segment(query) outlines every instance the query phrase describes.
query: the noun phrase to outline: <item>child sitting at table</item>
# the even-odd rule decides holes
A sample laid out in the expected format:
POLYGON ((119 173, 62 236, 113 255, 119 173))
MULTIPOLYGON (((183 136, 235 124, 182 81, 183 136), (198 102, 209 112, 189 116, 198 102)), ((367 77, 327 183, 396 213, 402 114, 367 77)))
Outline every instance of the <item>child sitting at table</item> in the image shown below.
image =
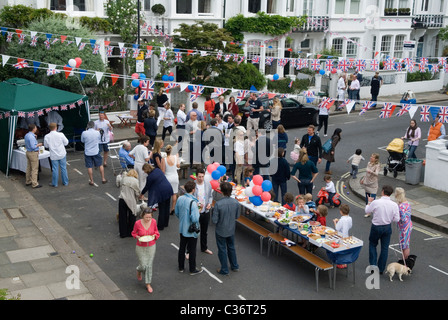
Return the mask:
POLYGON ((296 209, 295 211, 300 214, 307 214, 309 213, 309 209, 307 205, 305 204, 305 200, 303 196, 299 195, 300 196, 297 196, 295 200, 296 200, 296 209))
POLYGON ((315 208, 316 210, 316 205, 314 201, 312 199, 312 194, 310 193, 308 193, 303 196, 305 201, 305 203, 308 207, 309 208, 309 212, 313 214, 312 220, 316 221, 315 208))
MULTIPOLYGON (((348 204, 342 204, 339 208, 340 213, 342 218, 338 219, 336 217, 333 221, 335 226, 336 231, 340 233, 343 237, 348 237, 349 235, 349 230, 351 229, 352 225, 352 219, 349 215, 349 213, 350 209, 348 204)), ((343 269, 348 267, 346 264, 343 264, 341 265, 337 265, 337 268, 343 269)))
POLYGON ((254 170, 254 168, 249 166, 250 167, 246 167, 244 171, 244 186, 248 187, 249 186, 251 181, 252 181, 254 170))
POLYGON ((324 205, 318 205, 315 212, 316 214, 317 218, 316 222, 317 220, 322 226, 326 226, 326 217, 328 213, 328 208, 324 205))
POLYGON ((285 207, 287 209, 294 211, 296 211, 296 205, 292 202, 294 201, 294 197, 291 193, 287 192, 284 197, 285 204, 282 206, 285 207))

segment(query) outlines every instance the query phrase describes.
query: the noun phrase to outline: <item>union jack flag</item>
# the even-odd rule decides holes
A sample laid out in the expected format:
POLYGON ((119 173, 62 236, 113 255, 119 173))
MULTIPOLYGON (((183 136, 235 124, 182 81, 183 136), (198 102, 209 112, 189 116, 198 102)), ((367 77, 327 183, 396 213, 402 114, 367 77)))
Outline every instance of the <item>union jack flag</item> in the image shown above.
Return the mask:
POLYGON ((290 58, 290 65, 292 68, 296 68, 297 63, 297 59, 294 58, 290 58))
POLYGON ((296 69, 299 70, 307 67, 307 60, 305 59, 299 59, 297 60, 296 69))
POLYGON ((443 68, 444 72, 447 73, 448 73, 448 64, 446 64, 443 68))
POLYGON ((47 114, 51 112, 51 106, 50 108, 46 108, 45 111, 47 114))
POLYGON ((289 88, 292 88, 293 84, 294 81, 292 79, 291 81, 288 85, 289 88))
POLYGON ((98 54, 99 52, 100 46, 99 44, 95 44, 94 47, 93 52, 92 50, 92 54, 98 54))
POLYGON ((222 53, 220 50, 217 54, 217 57, 216 55, 217 60, 221 60, 222 58, 222 53))
POLYGON ((181 52, 175 52, 175 61, 178 63, 183 63, 182 54, 181 52))
POLYGON ((448 107, 446 106, 444 107, 440 107, 440 111, 439 113, 440 119, 438 120, 442 123, 448 123, 448 107))
POLYGON ((79 47, 79 51, 83 50, 86 45, 86 43, 81 43, 79 47))
POLYGON ((319 108, 327 108, 329 110, 334 103, 335 101, 335 99, 328 98, 324 98, 321 103, 320 102, 319 108))
POLYGON ((64 105, 60 107, 61 112, 62 111, 64 111, 68 110, 68 105, 64 105))
POLYGON ((265 60, 265 64, 269 66, 271 66, 274 59, 273 57, 267 57, 265 60))
POLYGON ((14 33, 12 32, 7 32, 7 37, 6 42, 11 42, 12 40, 12 38, 14 33))
POLYGON ((252 63, 255 64, 259 63, 260 61, 260 56, 253 56, 252 59, 252 63))
POLYGON ((147 49, 145 57, 145 59, 147 59, 151 58, 153 51, 151 49, 147 49))
POLYGON ((348 61, 344 59, 343 59, 338 62, 338 69, 339 69, 345 72, 347 71, 350 65, 349 61, 348 61))
POLYGON ((238 61, 239 57, 239 55, 237 54, 233 54, 233 61, 236 61, 234 62, 238 61))
POLYGON ((35 114, 33 113, 35 112, 28 112, 27 115, 28 118, 33 118, 35 114))
POLYGON ((37 36, 33 36, 31 39, 30 47, 31 46, 36 47, 37 43, 37 36))
POLYGON ((17 63, 13 65, 16 69, 20 69, 29 67, 29 66, 26 60, 21 59, 19 62, 19 59, 17 63))
POLYGON ((425 122, 429 122, 430 120, 430 106, 427 106, 423 105, 422 107, 421 105, 420 120, 420 121, 425 122))
POLYGON ((18 112, 18 117, 26 118, 25 117, 25 112, 21 111, 18 112))
POLYGON ((239 90, 236 97, 235 102, 237 103, 245 98, 246 96, 249 92, 249 90, 239 90))
POLYGON ((226 54, 224 57, 224 62, 228 62, 231 56, 230 54, 226 54))
POLYGON ((420 65, 423 65, 423 67, 427 67, 426 66, 428 62, 428 58, 424 57, 420 58, 420 65))
POLYGON ((154 87, 154 81, 148 80, 144 80, 146 81, 142 81, 141 89, 141 93, 140 97, 144 99, 151 100, 153 99, 154 87))
POLYGON ((433 64, 432 66, 432 70, 434 73, 438 73, 439 71, 439 65, 437 64, 433 64))
POLYGON ((19 42, 18 43, 22 45, 23 44, 25 39, 25 35, 24 34, 20 34, 19 37, 19 42))
POLYGON ((238 65, 242 63, 245 59, 245 56, 241 56, 239 61, 237 63, 238 65))
POLYGON ((215 86, 214 91, 211 95, 212 98, 215 98, 223 94, 225 94, 223 93, 227 90, 224 88, 216 88, 215 86))
POLYGON ((414 70, 415 64, 411 59, 411 62, 410 63, 406 65, 408 73, 409 72, 413 72, 414 70))
POLYGON ((419 66, 419 71, 422 72, 426 72, 426 65, 422 63, 420 63, 419 66))
POLYGON ((367 110, 373 107, 376 103, 375 101, 365 101, 362 108, 361 112, 358 114, 360 115, 364 114, 367 110))
POLYGON ((388 59, 384 62, 384 66, 385 70, 395 70, 394 65, 395 65, 393 59, 388 59))
POLYGON ((108 57, 112 56, 113 48, 112 46, 107 46, 106 49, 106 54, 108 57))
POLYGON ((447 58, 445 57, 439 57, 438 60, 438 65, 444 67, 447 63, 447 58))
POLYGON ((373 71, 378 71, 379 69, 379 62, 375 59, 371 59, 370 64, 370 70, 373 71))
POLYGON ((57 70, 54 65, 50 67, 49 65, 49 68, 47 70, 47 76, 56 75, 54 74, 60 73, 60 70, 57 70))
POLYGON ((310 103, 314 101, 315 97, 314 92, 310 90, 306 90, 308 91, 304 91, 304 95, 306 98, 307 103, 310 103))
POLYGON ((139 55, 140 50, 137 48, 133 48, 133 57, 134 59, 138 57, 139 55))
POLYGON ((190 102, 194 102, 203 92, 204 91, 204 87, 199 85, 192 85, 193 89, 190 93, 190 102))
POLYGON ((366 68, 366 60, 362 59, 360 59, 356 61, 355 66, 356 70, 359 72, 361 72, 365 70, 366 68))
POLYGON ((311 63, 311 69, 314 71, 316 71, 320 69, 320 60, 316 59, 313 59, 311 63))
POLYGON ((331 71, 333 69, 333 65, 334 59, 327 59, 325 63, 325 70, 327 71, 331 71))
POLYGON ((288 63, 288 59, 286 58, 279 58, 277 62, 278 64, 278 66, 283 67, 288 63))
POLYGON ((349 99, 344 99, 343 103, 338 107, 341 108, 346 106, 353 100, 349 99))
POLYGON ((69 105, 69 109, 75 109, 76 107, 75 103, 73 103, 69 105))
POLYGON ((395 70, 398 71, 402 71, 403 69, 402 62, 398 62, 395 67, 395 70))
POLYGON ((121 58, 125 58, 127 53, 127 48, 123 47, 120 49, 120 56, 121 58))
POLYGON ((409 111, 411 107, 411 105, 409 104, 403 104, 401 108, 397 113, 396 116, 401 116, 409 112, 409 111))
POLYGON ((160 53, 159 59, 162 61, 166 61, 167 57, 167 54, 165 50, 162 50, 160 53))
POLYGON ((50 42, 47 38, 44 42, 45 45, 47 50, 50 49, 50 42))
POLYGON ((387 102, 389 103, 384 103, 384 104, 379 116, 381 118, 390 118, 396 106, 391 103, 387 102))
POLYGON ((407 58, 403 59, 404 64, 405 62, 406 67, 408 67, 408 65, 413 64, 413 60, 410 58, 407 58))

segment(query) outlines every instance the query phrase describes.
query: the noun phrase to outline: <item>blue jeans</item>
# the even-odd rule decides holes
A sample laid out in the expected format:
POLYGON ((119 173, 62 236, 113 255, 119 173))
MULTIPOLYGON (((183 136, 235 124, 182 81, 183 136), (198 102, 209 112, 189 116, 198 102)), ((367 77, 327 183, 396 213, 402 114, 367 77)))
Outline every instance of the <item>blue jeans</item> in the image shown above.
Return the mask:
POLYGON ((304 194, 311 193, 312 195, 313 186, 313 182, 312 184, 311 179, 301 179, 300 181, 302 182, 298 183, 299 194, 302 195, 306 195, 304 194))
POLYGON ((229 272, 228 266, 227 259, 228 258, 232 270, 238 270, 239 266, 237 262, 236 252, 234 244, 234 235, 227 237, 222 237, 216 234, 216 242, 218 250, 218 257, 221 264, 220 274, 228 274, 229 272))
POLYGON ((417 158, 415 154, 415 152, 417 148, 417 146, 415 145, 411 145, 408 152, 408 158, 412 158, 416 159, 417 158))
POLYGON ((389 245, 392 232, 391 224, 385 225, 381 225, 377 226, 372 224, 369 237, 369 261, 370 265, 378 266, 380 272, 384 272, 387 262, 389 245), (381 241, 380 252, 379 259, 377 253, 377 246, 379 241, 381 241))
POLYGON ((318 156, 312 156, 308 155, 309 160, 312 161, 317 167, 318 158, 319 160, 318 156))
POLYGON ((52 185, 56 187, 58 186, 59 172, 59 167, 61 170, 61 177, 63 185, 68 185, 69 181, 67 172, 66 163, 66 157, 62 158, 64 159, 56 160, 51 160, 52 168, 52 185))
POLYGON ((275 194, 275 198, 273 200, 274 202, 281 202, 283 206, 285 204, 284 197, 287 191, 287 184, 286 182, 278 183, 274 181, 272 181, 272 189, 275 194), (279 187, 281 191, 281 199, 282 200, 278 201, 278 197, 279 195, 278 191, 279 187))
POLYGON ((358 172, 358 168, 360 168, 356 165, 351 165, 352 170, 351 173, 353 179, 356 179, 356 176, 358 172))

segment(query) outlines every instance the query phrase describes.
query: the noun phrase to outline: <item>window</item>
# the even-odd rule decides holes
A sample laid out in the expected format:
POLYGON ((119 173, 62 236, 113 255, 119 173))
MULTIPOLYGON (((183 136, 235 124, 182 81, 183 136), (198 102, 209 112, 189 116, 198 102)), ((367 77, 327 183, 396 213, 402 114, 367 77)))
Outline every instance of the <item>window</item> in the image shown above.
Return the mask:
POLYGON ((312 16, 313 14, 313 0, 304 0, 303 3, 303 15, 312 16))
POLYGON ((198 0, 198 13, 211 13, 211 0, 198 0))
POLYGON ((260 11, 261 9, 261 0, 248 0, 248 11, 251 13, 256 13, 260 11))
MULTIPOLYGON (((265 53, 266 58, 271 57, 278 57, 278 41, 272 41, 266 48, 266 55, 265 53)), ((277 62, 275 58, 270 66, 268 65, 265 66, 265 74, 275 74, 277 71, 277 62)))
POLYGON ((151 9, 151 0, 144 0, 143 9, 146 11, 150 11, 151 9))
MULTIPOLYGON (((253 59, 255 55, 256 56, 261 56, 261 49, 260 45, 264 42, 261 40, 252 40, 247 42, 247 59, 248 61, 253 59)), ((259 65, 259 63, 253 63, 254 65, 258 67, 259 65)))
POLYGON ((408 4, 408 0, 399 0, 399 8, 409 8, 408 4))
POLYGON ((402 58, 403 56, 403 50, 405 35, 398 35, 395 37, 394 50, 394 57, 397 58, 402 58))
POLYGON ((373 36, 372 47, 373 48, 372 55, 372 59, 375 59, 376 46, 377 38, 376 36, 373 36))
POLYGON ((349 58, 356 58, 358 53, 358 48, 357 43, 359 40, 359 38, 350 38, 347 42, 346 57, 349 58))
POLYGON ((176 13, 181 14, 191 14, 192 12, 192 0, 176 0, 176 13))
POLYGON ((73 0, 73 4, 75 12, 76 11, 86 11, 85 0, 73 0))
POLYGON ((343 54, 343 39, 341 38, 334 38, 332 42, 332 48, 338 55, 342 56, 343 54))
POLYGON ((267 5, 266 12, 269 13, 276 13, 277 0, 267 0, 267 5))
POLYGON ((344 14, 345 10, 345 0, 336 0, 335 3, 335 14, 344 14))
POLYGON ((50 9, 51 10, 58 10, 65 11, 66 9, 66 0, 51 0, 50 9))
POLYGON ((350 5, 350 14, 359 14, 360 10, 360 0, 351 0, 350 5))
POLYGON ((385 8, 392 8, 396 7, 394 5, 394 0, 386 0, 385 3, 385 8))
POLYGON ((294 12, 294 5, 295 1, 293 0, 287 0, 286 7, 286 12, 294 12))
POLYGON ((429 1, 430 0, 422 0, 421 11, 428 11, 429 1))
POLYGON ((380 51, 384 56, 388 56, 390 55, 391 43, 392 36, 388 35, 389 36, 383 36, 381 42, 381 47, 380 51))

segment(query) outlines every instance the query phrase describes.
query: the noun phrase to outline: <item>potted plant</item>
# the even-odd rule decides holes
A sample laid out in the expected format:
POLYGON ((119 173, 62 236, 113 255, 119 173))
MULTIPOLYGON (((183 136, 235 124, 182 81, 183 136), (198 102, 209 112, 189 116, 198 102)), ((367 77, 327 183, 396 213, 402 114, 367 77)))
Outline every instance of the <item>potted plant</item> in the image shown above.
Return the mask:
POLYGON ((385 8, 384 11, 384 15, 386 16, 390 16, 392 12, 392 8, 385 8))
POLYGON ((164 6, 161 4, 156 4, 151 7, 151 10, 154 14, 163 15, 165 12, 166 11, 164 6))
POLYGON ((392 11, 392 15, 397 15, 398 9, 397 8, 393 8, 392 11))
POLYGON ((410 8, 399 8, 398 10, 398 14, 404 16, 410 15, 410 8))

